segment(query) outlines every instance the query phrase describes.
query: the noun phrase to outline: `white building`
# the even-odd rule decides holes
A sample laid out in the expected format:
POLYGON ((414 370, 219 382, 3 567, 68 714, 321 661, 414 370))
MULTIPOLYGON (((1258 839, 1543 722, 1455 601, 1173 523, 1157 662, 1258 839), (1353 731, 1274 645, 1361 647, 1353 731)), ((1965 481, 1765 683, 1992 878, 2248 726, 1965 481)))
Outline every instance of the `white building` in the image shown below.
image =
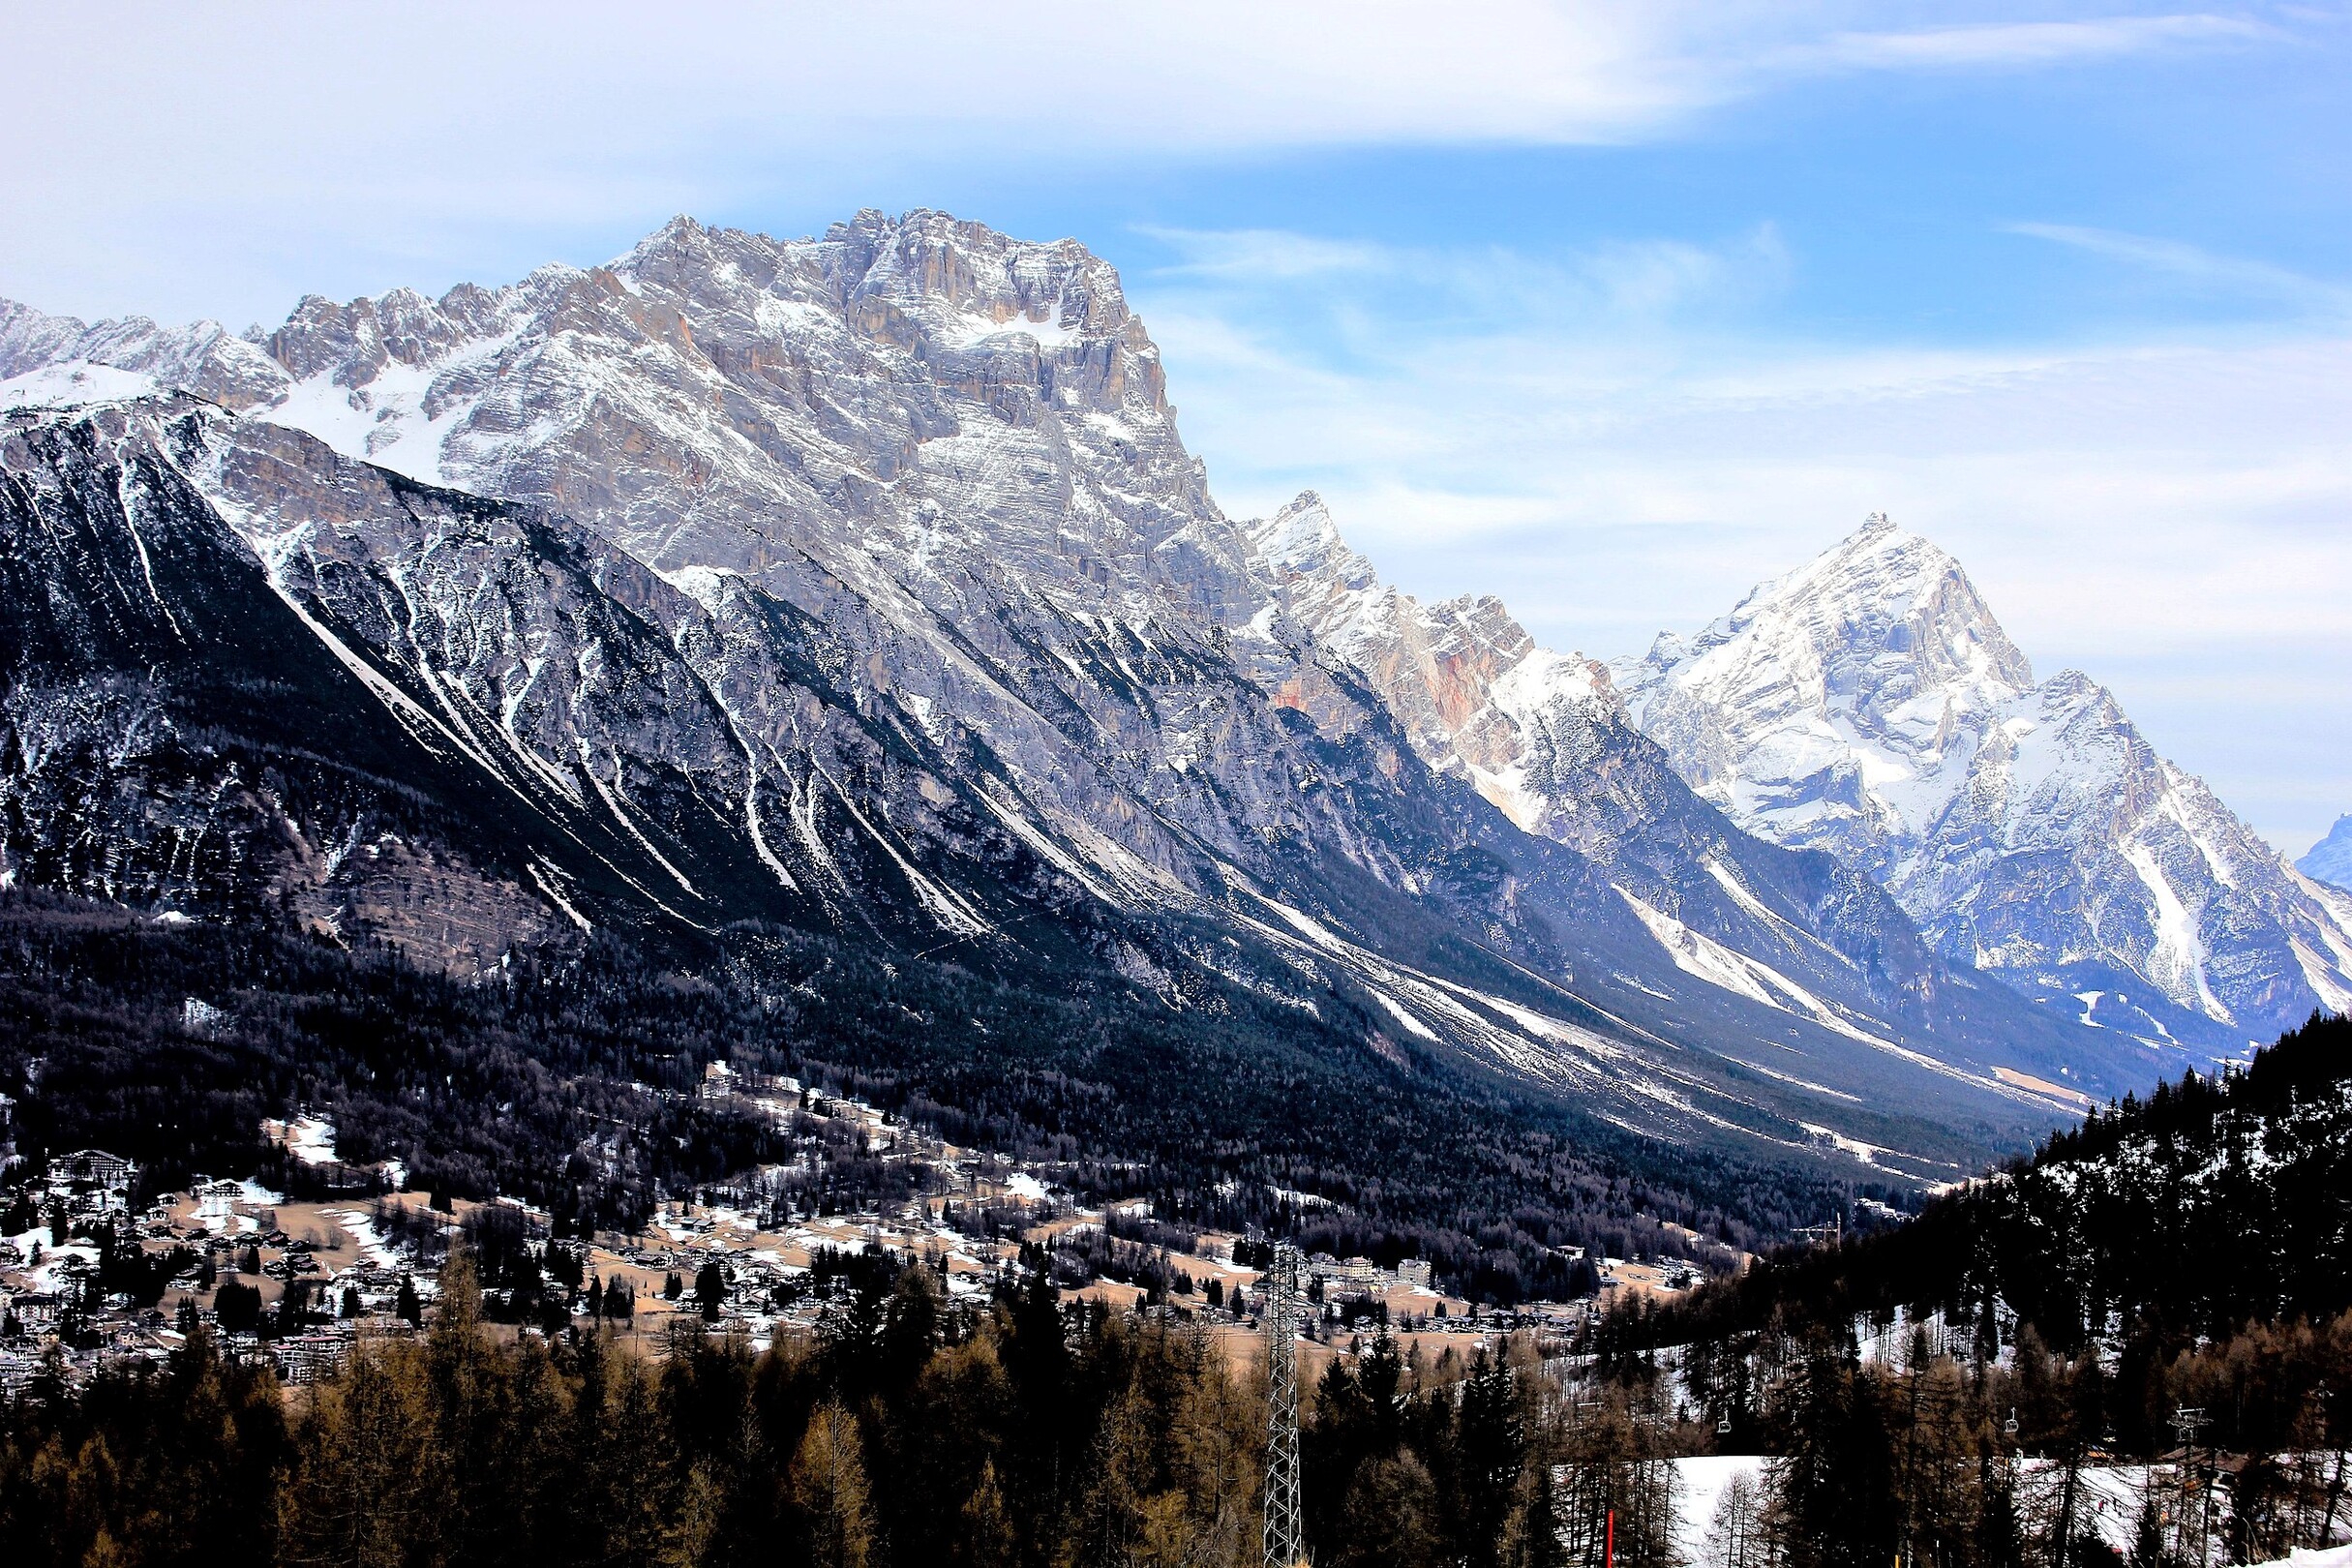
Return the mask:
POLYGON ((222 1180, 200 1184, 196 1192, 199 1208, 199 1218, 208 1228, 218 1229, 227 1224, 233 1217, 236 1204, 243 1194, 243 1188, 236 1182, 222 1180))
POLYGON ((53 1193, 62 1194, 76 1188, 93 1188, 111 1192, 127 1192, 138 1168, 131 1161, 102 1150, 85 1149, 52 1158, 47 1170, 47 1184, 53 1193))
POLYGON ((330 1374, 345 1363, 353 1342, 348 1336, 332 1333, 312 1333, 287 1337, 272 1342, 270 1348, 281 1378, 288 1384, 305 1385, 330 1374))

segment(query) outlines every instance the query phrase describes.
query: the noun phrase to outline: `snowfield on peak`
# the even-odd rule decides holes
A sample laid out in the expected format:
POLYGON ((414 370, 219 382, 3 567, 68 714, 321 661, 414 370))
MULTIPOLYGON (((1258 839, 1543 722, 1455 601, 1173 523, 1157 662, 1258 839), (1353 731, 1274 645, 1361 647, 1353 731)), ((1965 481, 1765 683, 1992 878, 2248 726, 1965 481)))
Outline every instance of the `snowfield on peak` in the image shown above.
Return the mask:
POLYGON ((1612 667, 1630 715, 1699 793, 1751 830, 1791 847, 1824 849, 1879 878, 1947 955, 2004 975, 2055 1008, 2096 991, 2083 1018, 2165 1044, 2180 1037, 2225 1055, 2298 1023, 2315 1009, 2352 1006, 2352 926, 2344 902, 2294 871, 2199 781, 2157 755, 2105 689, 2075 670, 2037 679, 1952 558, 1876 515, 1864 528, 1797 571, 1759 587, 1730 614, 1689 639, 1662 634, 1646 656, 1612 667))

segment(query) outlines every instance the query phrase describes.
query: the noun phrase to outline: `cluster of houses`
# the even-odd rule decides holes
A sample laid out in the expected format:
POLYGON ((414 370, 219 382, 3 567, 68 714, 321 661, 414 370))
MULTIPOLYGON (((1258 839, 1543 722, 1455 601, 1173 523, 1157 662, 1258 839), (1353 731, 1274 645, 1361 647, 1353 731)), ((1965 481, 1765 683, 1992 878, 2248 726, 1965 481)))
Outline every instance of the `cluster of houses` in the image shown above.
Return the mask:
POLYGON ((53 1205, 60 1206, 69 1221, 101 1219, 126 1212, 138 1168, 134 1162, 100 1149, 84 1149, 51 1159, 40 1186, 45 1213, 53 1205))
POLYGON ((725 1061, 713 1061, 706 1066, 698 1098, 706 1102, 743 1099, 756 1101, 773 1099, 796 1100, 803 1094, 802 1085, 794 1077, 738 1070, 725 1061))
MULTIPOLYGON (((856 1100, 813 1094, 797 1081, 709 1063, 695 1094, 789 1120, 804 1115, 848 1127, 860 1153, 924 1165, 923 1191, 880 1211, 835 1212, 786 1192, 823 1170, 825 1150, 811 1147, 790 1167, 766 1167, 743 1188, 704 1189, 700 1204, 670 1200, 638 1237, 551 1237, 548 1217, 526 1209, 527 1236, 555 1283, 532 1310, 612 1317, 611 1301, 628 1331, 659 1337, 672 1314, 708 1312, 746 1333, 815 1323, 827 1308, 828 1251, 848 1256, 872 1250, 936 1267, 950 1295, 979 1299, 1045 1257, 1078 1272, 1063 1282, 1116 1307, 1178 1314, 1205 1312, 1247 1329, 1255 1317, 1257 1271, 1241 1263, 1241 1238, 1202 1234, 1178 1255, 1160 1249, 1161 1295, 1115 1268, 1097 1279, 1087 1235, 1150 1216, 1142 1199, 1088 1211, 1039 1174, 950 1146, 856 1100)), ((403 1265, 358 1211, 303 1205, 286 1211, 293 1238, 279 1227, 278 1200, 248 1183, 201 1178, 136 1214, 137 1166, 103 1149, 58 1156, 24 1191, 38 1202, 38 1228, 0 1242, 0 1390, 23 1383, 53 1354, 65 1354, 70 1374, 124 1359, 163 1357, 201 1322, 235 1355, 270 1358, 286 1383, 309 1383, 345 1363, 363 1335, 403 1332, 437 1289, 431 1270, 403 1265), (152 1258, 173 1251, 185 1266, 153 1308, 99 1292, 96 1236, 136 1237, 152 1258), (263 1298, 308 1295, 309 1312, 261 1311, 245 1295, 232 1322, 217 1287, 234 1282, 263 1287, 263 1298)), ((1317 1252, 1305 1260, 1306 1282, 1332 1315, 1346 1302, 1450 1331, 1478 1332, 1493 1319, 1437 1295, 1429 1260, 1409 1257, 1387 1269, 1368 1258, 1317 1252)), ((394 1198, 421 1220, 423 1197, 394 1198)))
MULTIPOLYGON (((388 1312, 402 1282, 399 1272, 364 1258, 338 1272, 321 1261, 317 1244, 279 1231, 266 1195, 241 1182, 197 1180, 185 1197, 165 1193, 143 1211, 136 1208, 139 1170, 136 1162, 99 1148, 59 1155, 18 1188, 14 1211, 32 1227, 0 1239, 0 1395, 21 1389, 54 1361, 67 1377, 80 1377, 101 1367, 166 1357, 199 1320, 222 1332, 215 1310, 197 1307, 198 1295, 217 1282, 306 1282, 305 1290, 329 1284, 338 1299, 345 1290, 381 1312, 388 1312), (100 1238, 136 1245, 152 1259, 174 1254, 186 1264, 154 1307, 102 1287, 100 1238)), ((344 1319, 327 1328, 265 1340, 249 1331, 221 1333, 231 1355, 269 1357, 288 1382, 308 1382, 347 1358, 359 1325, 344 1319)))

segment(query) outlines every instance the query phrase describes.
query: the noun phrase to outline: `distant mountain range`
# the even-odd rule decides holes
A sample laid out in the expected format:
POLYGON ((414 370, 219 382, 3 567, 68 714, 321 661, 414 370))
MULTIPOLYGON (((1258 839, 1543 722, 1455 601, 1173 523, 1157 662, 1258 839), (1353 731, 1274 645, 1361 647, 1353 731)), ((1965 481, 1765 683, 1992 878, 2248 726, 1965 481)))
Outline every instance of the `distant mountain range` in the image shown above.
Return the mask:
POLYGON ((2060 1117, 2352 995, 2352 897, 2297 875, 2076 676, 2037 685, 1954 566, 1923 542, 1875 526, 1699 636, 1616 668, 1543 651, 1493 598, 1426 606, 1380 584, 1312 496, 1258 523, 1227 519, 1177 435, 1158 354, 1109 266, 1071 241, 1032 245, 938 213, 863 214, 814 240, 781 241, 676 220, 606 268, 545 267, 513 286, 302 303, 275 333, 79 322, 0 303, 0 874, 180 920, 289 920, 466 976, 493 972, 509 950, 609 929, 716 972, 766 927, 816 929, 893 956, 1131 994, 1212 1017, 1281 1010, 1391 1068, 1509 1088, 1639 1133, 1919 1181, 1945 1180, 2060 1117))
POLYGON ((2352 890, 2352 813, 2338 818, 2328 834, 2296 861, 2296 868, 2311 879, 2341 890, 2352 890))

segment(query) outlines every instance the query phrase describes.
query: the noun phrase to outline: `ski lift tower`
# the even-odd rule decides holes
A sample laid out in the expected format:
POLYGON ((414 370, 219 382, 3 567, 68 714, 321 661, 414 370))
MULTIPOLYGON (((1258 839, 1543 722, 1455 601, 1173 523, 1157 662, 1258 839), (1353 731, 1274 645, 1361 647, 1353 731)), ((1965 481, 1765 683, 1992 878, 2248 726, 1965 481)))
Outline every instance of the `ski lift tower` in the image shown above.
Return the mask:
POLYGON ((1261 1285, 1269 1369, 1269 1416, 1263 1515, 1264 1568, 1302 1568, 1306 1561, 1301 1529, 1296 1336, 1300 1319, 1299 1297, 1300 1252, 1290 1242, 1276 1243, 1272 1259, 1261 1285))

